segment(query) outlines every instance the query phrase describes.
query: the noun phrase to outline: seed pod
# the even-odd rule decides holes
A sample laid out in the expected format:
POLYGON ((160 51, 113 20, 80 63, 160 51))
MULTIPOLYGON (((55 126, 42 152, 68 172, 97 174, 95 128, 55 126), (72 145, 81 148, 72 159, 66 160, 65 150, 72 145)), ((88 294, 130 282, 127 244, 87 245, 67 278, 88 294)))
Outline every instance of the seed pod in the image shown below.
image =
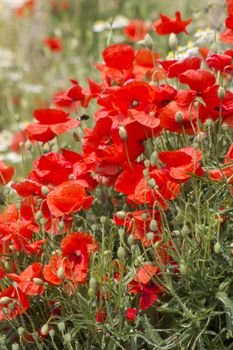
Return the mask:
POLYGON ((2 305, 10 303, 12 300, 11 298, 4 296, 6 297, 2 297, 0 300, 0 304, 2 305))
POLYGON ((127 241, 128 241, 128 244, 132 246, 134 244, 135 240, 133 234, 130 234, 127 241))
POLYGON ((177 111, 175 117, 175 119, 177 123, 181 123, 183 119, 183 113, 181 111, 177 111))
POLYGON ((17 343, 13 343, 12 346, 12 350, 19 350, 19 344, 17 343))
POLYGON ((154 233, 152 232, 148 232, 146 235, 148 240, 153 241, 154 237, 154 233))
POLYGON ((116 213, 116 217, 120 219, 124 219, 126 217, 126 213, 122 211, 119 211, 116 213))
POLYGON ((96 294, 94 289, 93 288, 89 288, 88 291, 88 296, 91 298, 93 298, 95 295, 96 294))
POLYGON ((185 263, 183 261, 180 265, 180 271, 181 275, 186 275, 187 273, 187 267, 185 263))
POLYGON ((92 287, 94 290, 97 286, 97 281, 95 277, 91 277, 89 281, 89 285, 91 289, 92 287))
POLYGON ((126 141, 128 136, 127 132, 124 126, 120 126, 119 130, 119 134, 120 138, 124 141, 126 141))
POLYGON ((151 50, 152 50, 153 46, 153 41, 152 37, 148 34, 146 34, 144 38, 144 41, 147 47, 151 50))
POLYGON ((47 195, 49 192, 48 188, 46 186, 42 186, 41 191, 43 195, 47 196, 47 195))
POLYGON ((218 254, 219 254, 221 250, 221 246, 219 242, 217 242, 214 244, 214 248, 213 248, 215 253, 218 254))
POLYGON ((57 272, 57 277, 61 279, 63 278, 64 274, 64 270, 63 266, 60 266, 57 272))
POLYGON ((155 180, 152 178, 148 180, 148 184, 153 188, 155 188, 157 186, 155 180))
POLYGON ((33 278, 33 282, 38 285, 42 285, 45 283, 39 278, 33 278))
POLYGON ((143 212, 141 216, 143 221, 145 221, 147 219, 147 215, 144 211, 144 214, 143 212))
POLYGON ((117 251, 117 255, 119 259, 124 259, 126 254, 125 251, 125 249, 121 246, 120 246, 117 251))
POLYGON ((55 335, 55 330, 54 329, 50 329, 49 332, 50 337, 53 338, 55 335))
POLYGON ((23 327, 19 327, 18 329, 18 333, 20 337, 24 334, 25 330, 23 327))
POLYGON ((186 225, 184 225, 181 230, 181 233, 183 237, 187 236, 190 232, 190 230, 188 226, 186 225))
POLYGON ((223 100, 226 94, 226 93, 224 88, 220 86, 218 89, 218 96, 220 100, 223 100))
POLYGON ((40 333, 41 331, 41 334, 45 336, 46 335, 47 335, 49 331, 49 327, 48 324, 44 324, 41 328, 40 333))
POLYGON ((151 231, 157 231, 158 229, 158 225, 156 220, 152 219, 150 223, 150 226, 149 227, 151 231))
POLYGON ((59 322, 57 325, 59 330, 62 332, 66 331, 65 330, 65 323, 63 322, 59 322))
POLYGON ((172 50, 172 51, 176 49, 178 42, 177 37, 175 33, 171 33, 169 36, 168 43, 168 47, 169 45, 170 50, 172 50))

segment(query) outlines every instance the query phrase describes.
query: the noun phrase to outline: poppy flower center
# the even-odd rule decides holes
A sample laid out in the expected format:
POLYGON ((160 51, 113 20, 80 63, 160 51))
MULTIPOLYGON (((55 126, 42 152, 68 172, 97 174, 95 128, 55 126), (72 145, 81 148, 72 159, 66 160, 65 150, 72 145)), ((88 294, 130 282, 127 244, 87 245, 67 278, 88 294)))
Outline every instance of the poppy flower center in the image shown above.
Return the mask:
POLYGON ((139 105, 139 101, 137 100, 133 100, 131 104, 131 108, 137 107, 139 105))

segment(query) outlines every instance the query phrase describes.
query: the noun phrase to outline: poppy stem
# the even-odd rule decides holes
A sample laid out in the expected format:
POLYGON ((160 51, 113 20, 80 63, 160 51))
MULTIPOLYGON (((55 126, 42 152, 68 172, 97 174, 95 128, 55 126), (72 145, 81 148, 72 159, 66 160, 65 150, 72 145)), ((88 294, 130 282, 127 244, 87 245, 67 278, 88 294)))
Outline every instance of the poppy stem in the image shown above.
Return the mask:
POLYGON ((128 163, 131 169, 133 169, 133 168, 129 155, 128 148, 125 140, 124 142, 126 155, 128 163))

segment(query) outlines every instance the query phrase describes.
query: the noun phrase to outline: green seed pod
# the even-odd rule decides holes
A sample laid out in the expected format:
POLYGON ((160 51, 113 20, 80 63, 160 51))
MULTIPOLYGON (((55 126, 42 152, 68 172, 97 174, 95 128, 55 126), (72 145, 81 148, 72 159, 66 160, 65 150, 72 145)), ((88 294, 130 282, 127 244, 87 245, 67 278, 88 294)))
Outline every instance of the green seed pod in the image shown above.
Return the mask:
POLYGON ((95 294, 95 289, 91 288, 89 288, 88 291, 88 295, 91 299, 92 298, 94 297, 96 293, 95 294))
POLYGON ((124 219, 126 217, 126 213, 122 211, 120 211, 116 213, 116 217, 120 219, 124 219))
POLYGON ((19 350, 19 344, 17 343, 13 343, 12 346, 12 350, 19 350))
POLYGON ((156 220, 152 219, 150 223, 150 226, 149 227, 151 231, 157 231, 158 229, 158 225, 156 220))
POLYGON ((70 333, 68 333, 64 335, 63 338, 65 343, 70 343, 72 339, 71 340, 71 336, 70 333))
POLYGON ((177 111, 175 117, 175 119, 177 123, 181 123, 183 119, 183 113, 181 111, 177 111))
POLYGON ((94 290, 97 286, 97 281, 95 277, 91 277, 89 281, 89 285, 91 289, 92 287, 94 290))
POLYGON ((2 305, 10 303, 12 300, 11 298, 7 297, 2 297, 0 300, 0 304, 2 305))
POLYGON ((44 324, 41 328, 40 333, 41 331, 41 334, 45 336, 46 335, 47 335, 49 331, 49 327, 48 324, 44 324))
POLYGON ((181 275, 186 275, 187 273, 187 267, 185 263, 183 261, 180 265, 180 271, 181 275))
POLYGON ((215 253, 218 254, 219 254, 221 250, 221 246, 219 242, 217 242, 214 244, 214 248, 213 248, 215 253))
POLYGON ((64 274, 64 270, 63 266, 60 266, 57 272, 57 277, 61 279, 63 278, 64 274))
POLYGON ((184 225, 181 230, 181 233, 183 237, 187 236, 190 232, 190 230, 188 226, 186 225, 184 225))
POLYGON ((144 41, 147 47, 151 50, 152 50, 153 46, 153 41, 152 37, 148 34, 146 34, 144 38, 144 41))
POLYGON ((208 118, 205 122, 205 126, 207 127, 211 127, 213 124, 213 123, 212 119, 208 118))
POLYGON ((58 225, 59 230, 62 231, 63 230, 65 226, 64 221, 60 221, 58 225))
POLYGON ((119 259, 124 259, 126 254, 125 249, 121 246, 120 246, 117 251, 117 255, 119 259))
POLYGON ((149 174, 148 169, 144 169, 143 171, 143 175, 146 177, 148 177, 149 174))
POLYGON ((168 43, 169 49, 173 51, 174 50, 176 49, 178 42, 177 37, 175 33, 171 33, 169 36, 168 43))
POLYGON ((107 218, 105 216, 101 216, 100 219, 100 223, 103 224, 106 222, 107 218))
POLYGON ((228 124, 224 123, 223 122, 222 126, 221 126, 223 131, 225 132, 229 130, 229 128, 228 124))
POLYGON ((127 240, 129 245, 133 246, 132 245, 134 244, 135 240, 133 234, 131 234, 128 236, 128 240, 127 240))
POLYGON ((147 218, 148 217, 147 212, 146 214, 145 212, 141 214, 142 219, 144 222, 147 218))
POLYGON ((62 332, 66 331, 65 330, 65 323, 63 322, 59 322, 57 325, 59 330, 62 332))
POLYGON ((124 229, 120 229, 119 228, 118 233, 121 239, 123 239, 125 235, 125 233, 124 229))
POLYGON ((128 136, 127 132, 124 126, 120 126, 119 129, 119 134, 120 138, 124 141, 126 141, 128 136))
POLYGON ((155 188, 157 186, 155 180, 152 178, 151 177, 148 181, 148 184, 153 188, 155 188))
POLYGON ((38 285, 42 285, 45 283, 39 278, 33 278, 33 282, 38 285))
POLYGON ((8 306, 9 310, 13 312, 15 311, 17 305, 15 304, 17 303, 11 302, 13 303, 9 303, 8 306))
POLYGON ((55 330, 54 329, 50 329, 49 331, 49 335, 52 339, 55 335, 55 330))
POLYGON ((41 191, 43 195, 47 196, 47 195, 49 192, 48 188, 46 186, 42 186, 41 191))
POLYGON ((218 96, 220 100, 223 100, 226 94, 226 93, 224 88, 220 86, 218 89, 218 96))
POLYGON ((148 232, 146 235, 148 240, 153 241, 154 237, 154 233, 152 232, 148 232))
POLYGON ((25 330, 23 327, 19 327, 18 329, 18 333, 20 337, 24 334, 25 330))

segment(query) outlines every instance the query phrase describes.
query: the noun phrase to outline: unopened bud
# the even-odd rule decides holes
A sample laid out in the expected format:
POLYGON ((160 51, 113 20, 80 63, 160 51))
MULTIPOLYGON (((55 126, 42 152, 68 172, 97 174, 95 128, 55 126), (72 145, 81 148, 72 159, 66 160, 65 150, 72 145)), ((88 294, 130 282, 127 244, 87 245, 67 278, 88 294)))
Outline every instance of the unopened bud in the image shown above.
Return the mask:
POLYGON ((228 131, 229 129, 229 128, 228 124, 224 123, 222 125, 222 130, 224 131, 228 131))
POLYGON ((219 242, 217 242, 214 244, 214 248, 213 248, 215 253, 218 254, 219 254, 221 250, 221 246, 219 242))
POLYGON ((61 279, 63 278, 64 274, 64 270, 63 266, 60 266, 57 272, 57 277, 61 279))
POLYGON ((147 213, 145 213, 145 212, 141 214, 141 217, 144 222, 146 220, 148 216, 147 213))
POLYGON ((127 240, 129 245, 133 245, 135 241, 133 234, 130 234, 128 238, 128 240, 127 240))
POLYGON ((28 139, 25 143, 25 148, 27 151, 31 151, 32 147, 32 145, 30 141, 28 139))
POLYGON ((63 322, 59 322, 57 326, 58 326, 58 329, 62 332, 66 331, 65 330, 65 323, 63 322))
POLYGON ((55 335, 55 330, 54 329, 50 329, 49 332, 50 337, 53 338, 55 335))
POLYGON ((152 50, 153 46, 153 41, 152 37, 148 34, 146 34, 144 38, 144 41, 147 47, 151 50, 152 50))
POLYGON ((190 230, 188 226, 186 225, 184 225, 181 230, 181 233, 183 237, 187 236, 190 232, 190 230))
POLYGON ((152 232, 148 232, 147 235, 146 235, 148 240, 153 241, 154 237, 154 233, 152 232))
POLYGON ((150 162, 147 158, 144 162, 145 167, 148 168, 150 166, 150 162))
POLYGON ((128 136, 127 132, 124 126, 120 126, 119 130, 119 134, 120 138, 124 141, 126 141, 128 136))
POLYGON ((176 49, 178 42, 177 37, 175 33, 171 33, 169 36, 168 43, 169 49, 173 51, 176 49))
POLYGON ((47 335, 49 331, 49 327, 48 324, 44 324, 41 328, 40 333, 41 331, 41 334, 45 336, 46 335, 47 335))
POLYGON ((33 278, 33 282, 38 285, 42 285, 45 283, 39 278, 33 278))
POLYGON ((206 128, 207 127, 211 127, 213 124, 212 118, 211 120, 210 118, 206 120, 205 123, 206 128))
POLYGON ((158 229, 158 225, 156 220, 152 219, 150 223, 150 226, 149 227, 151 231, 157 231, 158 229))
POLYGON ((20 337, 24 334, 25 330, 23 327, 19 327, 18 329, 18 333, 20 337))
POLYGON ((177 111, 175 117, 175 119, 177 123, 181 123, 183 119, 183 113, 181 111, 177 111))
POLYGON ((46 186, 42 186, 41 190, 42 194, 46 196, 49 192, 48 188, 46 186))
POLYGON ((223 100, 226 94, 226 93, 224 88, 220 86, 218 89, 218 96, 220 100, 223 100))
POLYGON ((105 216, 101 216, 100 219, 100 223, 103 224, 106 222, 107 218, 105 216))
POLYGON ((122 211, 119 211, 116 213, 116 217, 120 219, 124 219, 126 217, 126 213, 122 211))
POLYGON ((64 335, 63 338, 65 343, 70 343, 71 341, 71 337, 70 333, 68 333, 64 335))
POLYGON ((91 277, 89 281, 89 285, 91 289, 92 288, 95 289, 97 285, 97 281, 95 277, 91 277))
POLYGON ((19 344, 17 343, 13 343, 12 346, 12 350, 19 350, 19 344))
POLYGON ((88 295, 91 299, 92 298, 94 297, 96 293, 95 294, 95 289, 93 288, 89 288, 88 291, 88 295))
POLYGON ((180 271, 181 275, 186 275, 187 271, 187 265, 186 267, 185 263, 181 263, 180 266, 180 271))
POLYGON ((7 297, 2 297, 0 300, 0 304, 2 305, 10 303, 12 300, 11 298, 7 297))
POLYGON ((117 251, 117 255, 119 259, 124 259, 125 257, 125 249, 123 247, 119 247, 117 251))
POLYGON ((152 178, 151 177, 148 181, 149 186, 152 186, 150 187, 155 188, 157 186, 155 180, 152 178))

